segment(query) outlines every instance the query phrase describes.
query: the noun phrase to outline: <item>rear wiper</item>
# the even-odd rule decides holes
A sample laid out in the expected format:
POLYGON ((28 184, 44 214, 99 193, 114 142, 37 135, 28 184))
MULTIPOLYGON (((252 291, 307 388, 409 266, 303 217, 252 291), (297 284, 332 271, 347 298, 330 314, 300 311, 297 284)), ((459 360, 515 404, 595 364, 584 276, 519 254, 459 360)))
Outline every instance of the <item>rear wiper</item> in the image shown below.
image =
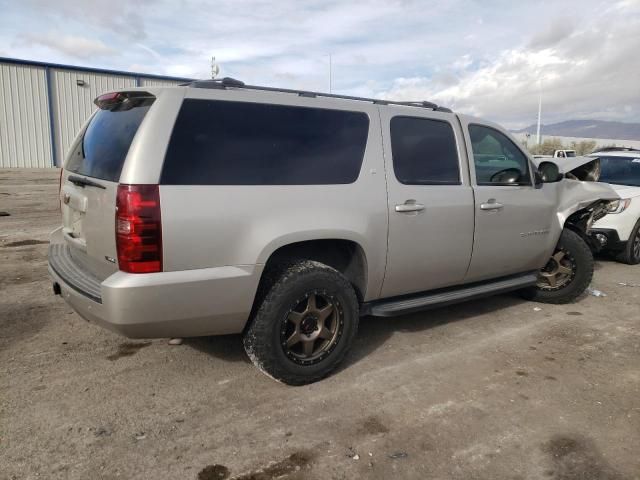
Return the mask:
POLYGON ((103 189, 107 189, 104 185, 85 178, 74 175, 70 175, 67 180, 76 185, 81 187, 90 186, 95 187, 103 189))

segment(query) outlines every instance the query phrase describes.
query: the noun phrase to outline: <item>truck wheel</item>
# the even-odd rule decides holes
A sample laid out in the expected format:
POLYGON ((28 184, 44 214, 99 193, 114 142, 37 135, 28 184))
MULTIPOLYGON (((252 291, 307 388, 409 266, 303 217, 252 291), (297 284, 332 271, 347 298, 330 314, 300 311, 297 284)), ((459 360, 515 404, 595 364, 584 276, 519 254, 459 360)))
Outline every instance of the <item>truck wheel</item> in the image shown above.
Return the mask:
POLYGON ((621 262, 631 265, 635 265, 640 263, 640 220, 639 220, 632 231, 623 251, 616 256, 616 259, 621 262))
POLYGON ((562 233, 554 253, 545 266, 540 272, 536 286, 523 290, 523 296, 528 299, 543 303, 562 304, 571 302, 583 293, 589 285, 593 277, 594 261, 592 253, 586 242, 575 232, 565 229, 562 233))
POLYGON ((266 374, 277 380, 290 385, 300 385, 314 382, 327 376, 344 358, 356 335, 359 317, 359 304, 353 288, 347 279, 336 270, 322 263, 306 260, 286 267, 275 281, 258 307, 244 335, 243 341, 246 353, 254 364, 266 374))

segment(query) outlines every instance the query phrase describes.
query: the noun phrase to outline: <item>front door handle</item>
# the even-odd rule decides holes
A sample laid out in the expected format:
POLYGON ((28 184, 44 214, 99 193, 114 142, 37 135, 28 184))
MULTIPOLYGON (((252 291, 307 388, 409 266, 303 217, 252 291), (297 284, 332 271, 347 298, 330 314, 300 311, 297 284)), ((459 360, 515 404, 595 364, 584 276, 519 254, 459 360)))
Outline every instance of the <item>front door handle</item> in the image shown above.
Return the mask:
POLYGON ((487 203, 484 203, 480 205, 480 209, 485 211, 500 210, 505 207, 504 206, 504 205, 495 201, 494 199, 490 199, 487 203))
POLYGON ((415 203, 415 201, 409 200, 403 204, 397 205, 395 207, 396 212, 404 213, 417 212, 424 210, 425 206, 423 204, 415 203))

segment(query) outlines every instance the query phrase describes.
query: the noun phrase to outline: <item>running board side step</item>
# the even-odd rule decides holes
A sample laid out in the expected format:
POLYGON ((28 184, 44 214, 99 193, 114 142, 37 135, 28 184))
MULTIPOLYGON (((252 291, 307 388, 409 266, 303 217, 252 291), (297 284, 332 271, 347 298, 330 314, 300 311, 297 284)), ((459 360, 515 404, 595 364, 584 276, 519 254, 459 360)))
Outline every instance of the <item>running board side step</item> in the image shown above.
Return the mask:
POLYGON ((419 311, 497 294, 535 285, 538 277, 537 272, 526 273, 487 282, 476 283, 453 288, 442 289, 426 293, 380 300, 366 303, 361 306, 361 316, 368 315, 383 317, 387 317, 411 313, 419 311))

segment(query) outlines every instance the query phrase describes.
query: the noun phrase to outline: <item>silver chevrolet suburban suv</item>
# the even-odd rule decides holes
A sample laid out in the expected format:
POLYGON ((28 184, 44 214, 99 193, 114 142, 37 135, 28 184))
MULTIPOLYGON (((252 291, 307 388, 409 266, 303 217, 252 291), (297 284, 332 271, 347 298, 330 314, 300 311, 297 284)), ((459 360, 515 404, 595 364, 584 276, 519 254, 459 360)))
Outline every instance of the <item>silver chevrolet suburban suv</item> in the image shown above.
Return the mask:
POLYGON ((55 293, 60 294, 83 318, 129 337, 184 337, 242 333, 246 353, 263 372, 287 384, 305 384, 324 377, 341 362, 355 337, 360 315, 392 316, 511 290, 521 290, 528 298, 553 303, 570 302, 583 292, 593 276, 593 258, 586 243, 588 226, 606 210, 606 200, 591 191, 566 203, 560 185, 567 181, 552 162, 535 167, 521 147, 499 126, 425 102, 397 102, 245 85, 237 80, 225 79, 173 87, 129 89, 102 95, 95 102, 98 107, 70 147, 61 176, 62 227, 52 233, 48 260, 55 293))

